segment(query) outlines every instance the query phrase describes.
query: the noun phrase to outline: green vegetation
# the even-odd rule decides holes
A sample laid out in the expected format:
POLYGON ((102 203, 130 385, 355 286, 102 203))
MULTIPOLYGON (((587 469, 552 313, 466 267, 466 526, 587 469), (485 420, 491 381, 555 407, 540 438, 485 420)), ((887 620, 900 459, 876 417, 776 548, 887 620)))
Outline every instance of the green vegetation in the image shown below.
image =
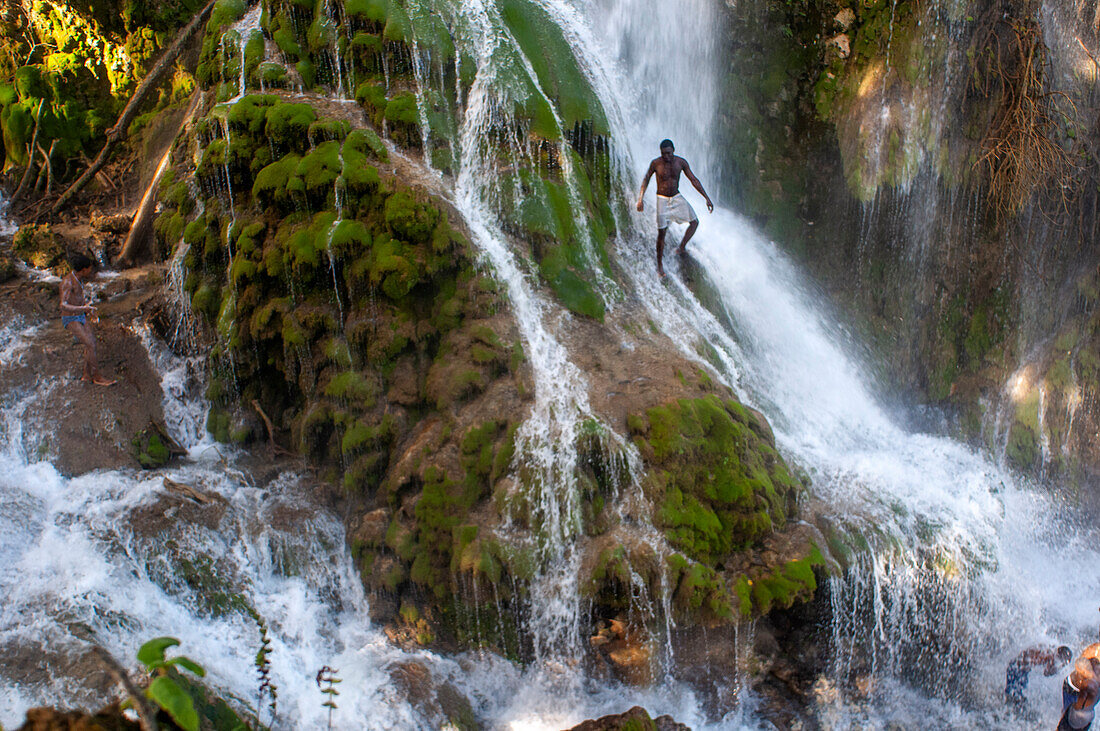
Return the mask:
POLYGON ((736 551, 743 550, 784 525, 802 488, 767 438, 760 435, 754 418, 738 403, 711 396, 649 409, 645 416, 632 420, 631 429, 636 443, 651 468, 650 478, 659 508, 656 521, 665 531, 671 544, 696 561, 711 564, 736 551))
MULTIPOLYGON (((32 153, 41 160, 40 152, 29 150, 37 128, 37 146, 49 151, 54 183, 82 172, 81 156, 94 157, 106 131, 161 52, 175 37, 175 33, 203 6, 201 0, 171 0, 154 4, 128 0, 110 5, 69 4, 50 2, 29 2, 20 7, 12 6, 0 24, 0 153, 3 172, 23 171, 32 153)), ((182 69, 167 81, 152 105, 151 114, 182 103, 190 94, 194 80, 182 69)), ((131 131, 140 131, 140 117, 131 131)))
POLYGON ((185 656, 166 658, 165 651, 180 644, 179 640, 171 637, 159 637, 145 643, 137 652, 137 659, 154 678, 145 691, 147 697, 155 702, 178 726, 186 731, 198 731, 200 720, 195 708, 194 700, 184 687, 178 681, 178 673, 174 672, 177 668, 185 670, 201 678, 205 676, 205 670, 199 665, 185 656))

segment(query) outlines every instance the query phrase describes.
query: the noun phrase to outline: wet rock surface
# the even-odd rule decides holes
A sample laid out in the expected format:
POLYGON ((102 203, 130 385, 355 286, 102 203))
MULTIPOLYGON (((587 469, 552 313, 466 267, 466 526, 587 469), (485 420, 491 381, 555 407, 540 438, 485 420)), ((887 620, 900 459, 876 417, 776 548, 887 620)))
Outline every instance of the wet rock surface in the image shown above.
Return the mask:
POLYGON ((567 731, 691 731, 690 727, 684 724, 676 722, 671 716, 663 715, 653 718, 643 707, 636 706, 620 714, 608 715, 597 719, 585 721, 573 727, 567 731))
POLYGON ((19 727, 19 731, 137 731, 142 728, 140 724, 125 717, 116 703, 93 714, 77 711, 62 711, 49 708, 35 708, 28 711, 23 725, 19 727))
POLYGON ((19 404, 19 419, 24 426, 24 448, 35 458, 48 457, 63 474, 74 475, 100 469, 139 466, 133 442, 142 431, 163 423, 161 378, 156 372, 136 330, 160 300, 161 274, 155 270, 132 270, 112 279, 103 278, 85 289, 98 293, 90 299, 99 308, 100 320, 95 327, 101 371, 119 382, 111 388, 82 383, 83 346, 60 324, 58 284, 23 277, 0 286, 0 314, 9 330, 19 333, 0 367, 0 391, 9 405, 19 404), (31 434, 43 435, 40 441, 31 441, 31 434))

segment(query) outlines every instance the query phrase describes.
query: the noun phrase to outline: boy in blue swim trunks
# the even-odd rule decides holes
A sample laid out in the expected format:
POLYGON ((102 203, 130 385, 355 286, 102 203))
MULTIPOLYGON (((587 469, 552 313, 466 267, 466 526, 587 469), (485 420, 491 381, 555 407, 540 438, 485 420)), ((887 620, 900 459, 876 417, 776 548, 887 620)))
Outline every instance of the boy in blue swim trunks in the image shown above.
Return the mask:
POLYGON ((1018 654, 1006 668, 1006 682, 1004 691, 1006 704, 1021 713, 1026 705, 1025 691, 1028 685, 1030 671, 1034 668, 1042 668, 1045 676, 1052 676, 1073 659, 1072 650, 1067 646, 1054 647, 1046 646, 1036 646, 1027 649, 1018 654))
POLYGON ((62 279, 60 290, 60 305, 62 316, 62 325, 84 345, 84 357, 82 381, 102 386, 113 386, 117 381, 105 378, 99 371, 97 359, 97 342, 89 317, 94 321, 96 308, 85 303, 82 283, 94 277, 94 264, 91 259, 81 254, 75 254, 68 259, 72 271, 62 279))

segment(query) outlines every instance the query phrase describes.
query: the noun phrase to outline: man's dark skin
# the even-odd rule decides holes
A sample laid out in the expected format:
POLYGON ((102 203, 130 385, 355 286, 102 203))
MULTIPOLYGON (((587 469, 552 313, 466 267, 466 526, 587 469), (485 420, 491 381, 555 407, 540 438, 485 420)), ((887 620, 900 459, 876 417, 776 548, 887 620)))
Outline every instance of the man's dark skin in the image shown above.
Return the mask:
MULTIPOLYGON (((657 179, 657 194, 671 198, 679 193, 679 183, 681 172, 685 175, 695 188, 704 198, 709 212, 713 212, 713 204, 700 182, 691 170, 687 161, 675 155, 673 145, 661 146, 661 156, 651 161, 642 183, 637 206, 639 212, 644 211, 644 195, 651 177, 656 173, 657 179)), ((663 256, 665 237, 667 228, 658 228, 657 245, 657 268, 660 276, 664 278, 663 256)), ((678 253, 685 254, 687 244, 693 236, 698 227, 698 219, 690 222, 678 249, 678 253)))

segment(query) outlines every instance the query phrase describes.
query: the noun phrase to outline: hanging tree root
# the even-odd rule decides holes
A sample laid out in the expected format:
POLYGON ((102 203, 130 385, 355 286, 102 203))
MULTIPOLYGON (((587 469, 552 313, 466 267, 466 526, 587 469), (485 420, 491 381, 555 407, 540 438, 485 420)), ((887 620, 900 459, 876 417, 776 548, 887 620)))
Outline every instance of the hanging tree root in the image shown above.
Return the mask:
POLYGON ((106 142, 90 166, 51 206, 50 213, 55 214, 72 199, 105 164, 113 148, 125 135, 130 123, 137 114, 143 102, 157 86, 161 78, 174 63, 191 37, 204 22, 215 4, 215 0, 211 0, 181 31, 174 42, 163 54, 135 92, 115 123, 106 133, 106 142))
POLYGON ((49 150, 45 150, 41 145, 37 145, 37 150, 42 154, 46 173, 46 196, 52 193, 53 180, 52 159, 58 140, 54 139, 51 143, 49 150))
POLYGON ((268 435, 269 445, 275 453, 287 456, 295 456, 293 453, 283 448, 275 441, 273 424, 256 399, 253 399, 251 404, 263 421, 268 435))
MULTIPOLYGON (((985 67, 974 74, 976 90, 984 96, 1000 99, 982 143, 982 153, 975 164, 985 178, 997 218, 1004 222, 1023 209, 1036 193, 1067 172, 1073 161, 1052 134, 1057 128, 1055 117, 1061 113, 1054 105, 1054 97, 1063 95, 1044 91, 1042 78, 1045 50, 1037 23, 1030 19, 1012 23, 1010 40, 1004 44, 999 41, 995 27, 990 27, 986 34, 979 34, 975 47, 987 49, 980 55, 985 67)), ((1069 203, 1061 192, 1063 209, 1069 203)))

